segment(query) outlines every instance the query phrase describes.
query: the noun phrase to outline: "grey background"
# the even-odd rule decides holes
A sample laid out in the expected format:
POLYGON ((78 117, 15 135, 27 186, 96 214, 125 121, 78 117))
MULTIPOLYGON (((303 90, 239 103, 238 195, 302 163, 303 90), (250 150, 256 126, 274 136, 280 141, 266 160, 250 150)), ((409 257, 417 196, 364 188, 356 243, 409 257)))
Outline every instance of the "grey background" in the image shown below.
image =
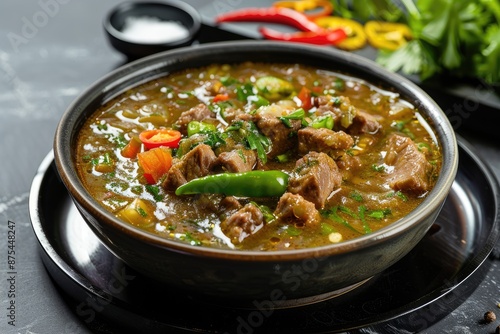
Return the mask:
MULTIPOLYGON (((51 280, 39 257, 39 246, 31 228, 28 210, 28 203, 30 186, 39 164, 52 148, 53 134, 59 119, 70 102, 97 79, 126 62, 126 58, 111 48, 106 39, 102 27, 102 20, 109 10, 121 0, 90 0, 84 1, 72 0, 3 0, 0 4, 0 261, 0 333, 90 333, 89 329, 75 316, 74 309, 68 306, 63 296, 51 280), (16 231, 16 327, 8 326, 7 240, 8 221, 14 222, 16 231)), ((428 333, 494 333, 494 326, 480 323, 484 312, 491 309, 498 310, 497 305, 500 300, 500 269, 498 260, 493 262, 486 278, 466 301, 442 320, 435 324, 433 319, 421 319, 430 324, 428 333)), ((443 109, 447 111, 458 133, 471 143, 499 177, 500 173, 500 150, 498 136, 486 133, 479 128, 467 126, 479 114, 496 112, 500 110, 486 108, 476 103, 477 99, 492 100, 499 98, 491 92, 471 89, 461 97, 438 99, 443 109)), ((251 5, 237 0, 191 1, 210 25, 210 16, 218 11, 251 5)), ((250 36, 256 36, 251 24, 245 31, 234 31, 250 36)), ((401 329, 387 328, 387 332, 401 333, 401 329)), ((371 333, 367 329, 359 332, 371 333)))

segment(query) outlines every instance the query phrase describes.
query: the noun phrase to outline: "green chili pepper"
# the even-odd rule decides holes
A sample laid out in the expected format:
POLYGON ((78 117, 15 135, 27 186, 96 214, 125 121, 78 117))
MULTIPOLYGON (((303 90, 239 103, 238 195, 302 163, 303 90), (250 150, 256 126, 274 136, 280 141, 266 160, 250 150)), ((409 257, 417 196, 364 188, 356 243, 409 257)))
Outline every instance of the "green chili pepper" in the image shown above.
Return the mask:
POLYGON ((216 127, 214 124, 197 121, 192 121, 188 123, 187 128, 188 137, 190 137, 195 134, 200 133, 211 133, 216 131, 216 127))
POLYGON ((332 130, 334 125, 334 120, 331 115, 324 115, 326 116, 321 116, 313 120, 309 125, 310 126, 317 129, 322 128, 326 128, 332 130))
POLYGON ((259 95, 254 95, 252 96, 248 96, 247 98, 247 102, 249 102, 253 103, 256 107, 267 106, 271 103, 266 99, 263 97, 259 95))
POLYGON ((281 196, 287 189, 289 175, 283 172, 275 170, 269 171, 261 171, 257 170, 248 172, 236 173, 225 173, 210 175, 192 180, 182 185, 176 189, 175 195, 186 195, 204 193, 211 193, 224 194, 227 196, 250 197, 268 197, 281 196))
POLYGON ((237 88, 236 91, 237 99, 242 102, 247 102, 247 98, 250 96, 251 96, 255 95, 253 91, 254 86, 250 83, 245 83, 237 88))

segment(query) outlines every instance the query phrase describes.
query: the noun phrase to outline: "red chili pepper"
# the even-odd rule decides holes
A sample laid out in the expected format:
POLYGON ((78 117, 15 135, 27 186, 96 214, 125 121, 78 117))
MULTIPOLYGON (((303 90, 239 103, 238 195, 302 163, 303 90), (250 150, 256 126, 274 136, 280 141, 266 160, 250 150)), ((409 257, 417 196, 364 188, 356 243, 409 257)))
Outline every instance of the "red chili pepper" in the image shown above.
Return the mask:
POLYGON ((297 96, 298 98, 301 102, 301 107, 306 111, 312 108, 312 98, 311 89, 310 91, 307 87, 303 86, 297 96))
POLYGON ((342 29, 338 29, 330 31, 326 31, 318 33, 316 32, 308 32, 286 33, 279 32, 262 26, 259 30, 263 37, 267 39, 274 40, 295 42, 302 43, 314 44, 319 45, 334 45, 339 43, 347 37, 346 32, 342 29))
POLYGON ((146 130, 140 133, 139 138, 143 143, 145 148, 149 150, 157 147, 164 146, 172 148, 177 148, 182 135, 179 131, 170 129, 156 129, 152 130, 146 130))
POLYGON ((230 22, 258 22, 279 23, 292 26, 302 31, 323 32, 325 29, 308 19, 306 15, 300 12, 298 12, 292 9, 281 7, 271 7, 267 8, 246 8, 221 14, 215 19, 217 23, 230 22))
POLYGON ((228 100, 229 99, 229 95, 228 94, 224 94, 220 93, 222 94, 218 94, 214 96, 213 101, 214 103, 228 100))

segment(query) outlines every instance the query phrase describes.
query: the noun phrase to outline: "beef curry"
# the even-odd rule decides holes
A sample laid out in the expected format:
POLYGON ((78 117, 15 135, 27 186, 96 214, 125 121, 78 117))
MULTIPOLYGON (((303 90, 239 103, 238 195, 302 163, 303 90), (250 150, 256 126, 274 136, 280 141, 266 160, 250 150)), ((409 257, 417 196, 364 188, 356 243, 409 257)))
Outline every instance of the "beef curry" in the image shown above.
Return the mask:
POLYGON ((398 94, 350 76, 300 64, 246 63, 220 64, 180 71, 148 82, 127 91, 96 110, 79 134, 76 157, 80 178, 92 196, 108 210, 124 221, 154 234, 194 245, 259 251, 293 249, 327 245, 353 239, 380 229, 405 216, 422 202, 434 185, 442 163, 441 151, 431 127, 417 109, 398 94))

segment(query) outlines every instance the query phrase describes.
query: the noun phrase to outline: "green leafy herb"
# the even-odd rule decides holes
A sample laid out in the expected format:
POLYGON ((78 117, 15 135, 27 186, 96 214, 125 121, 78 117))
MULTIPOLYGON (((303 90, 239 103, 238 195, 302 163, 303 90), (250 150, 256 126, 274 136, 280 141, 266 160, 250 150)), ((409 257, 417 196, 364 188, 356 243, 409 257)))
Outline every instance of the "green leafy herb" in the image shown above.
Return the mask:
POLYGON ((227 109, 234 106, 232 102, 230 101, 220 101, 218 102, 209 104, 208 107, 211 111, 218 115, 223 119, 226 119, 227 111, 227 109))
POLYGON ((372 231, 365 218, 366 213, 367 209, 364 205, 360 206, 359 206, 358 210, 359 216, 361 220, 363 225, 363 229, 365 233, 365 234, 369 233, 373 232, 372 231))
POLYGON ((253 95, 247 97, 247 102, 253 103, 256 107, 267 106, 270 104, 269 100, 259 95, 253 95))
POLYGON ((137 207, 136 210, 142 217, 147 217, 147 214, 143 208, 139 207, 137 207))
POLYGON ((162 195, 159 187, 155 185, 149 185, 149 184, 145 186, 145 187, 148 193, 150 193, 153 197, 155 201, 159 202, 159 201, 163 200, 164 196, 165 195, 162 195))
POLYGON ((356 1, 342 0, 331 0, 335 9, 341 16, 357 19, 364 22, 371 19, 377 19, 387 21, 398 21, 408 24, 413 34, 413 39, 400 48, 394 51, 379 51, 376 61, 392 71, 400 71, 408 75, 417 74, 423 80, 441 74, 465 78, 475 77, 483 80, 488 84, 498 84, 500 80, 500 0, 421 0, 417 1, 407 0, 401 0, 402 8, 397 7, 394 1, 386 0, 356 1))
POLYGON ((337 223, 341 224, 345 226, 353 231, 357 233, 361 233, 358 231, 346 220, 339 215, 338 212, 339 207, 335 206, 327 210, 322 210, 320 213, 330 219, 337 223))
POLYGON ((340 205, 338 206, 338 210, 354 218, 357 218, 357 215, 352 211, 348 208, 344 206, 340 205))
POLYGON ((199 246, 202 245, 202 242, 194 237, 190 233, 186 233, 183 237, 184 240, 188 241, 191 245, 195 246, 199 246))
POLYGON ((334 83, 335 85, 335 89, 340 91, 344 91, 345 89, 345 81, 343 79, 337 78, 336 79, 334 83))
POLYGON ((142 185, 135 185, 137 186, 133 186, 132 185, 131 190, 134 194, 138 195, 142 193, 143 187, 142 185))
POLYGON ((292 126, 290 122, 290 120, 303 120, 305 116, 305 110, 301 108, 300 108, 289 114, 284 116, 279 117, 279 118, 288 128, 292 128, 292 126))
POLYGON ((351 191, 350 197, 354 199, 354 200, 358 202, 362 202, 363 200, 363 198, 361 194, 357 192, 353 191, 352 193, 351 191))
POLYGON ((264 217, 265 222, 268 223, 269 223, 276 219, 276 218, 272 211, 268 206, 264 205, 260 205, 257 203, 252 201, 251 203, 257 207, 262 213, 264 217))
POLYGON ((400 197, 402 200, 406 202, 407 200, 408 202, 408 197, 403 193, 400 191, 398 191, 394 194, 396 194, 396 196, 400 197))
POLYGON ((226 136, 226 134, 218 132, 211 132, 206 134, 206 139, 202 142, 207 145, 214 149, 222 145, 226 144, 225 140, 226 136))
POLYGON ((336 232, 336 229, 331 225, 323 222, 320 224, 321 234, 324 235, 328 235, 332 233, 336 232))
POLYGON ((225 76, 220 78, 221 83, 225 86, 229 86, 233 84, 238 83, 238 80, 236 78, 229 76, 225 76))
POLYGON ((246 83, 238 87, 236 90, 237 99, 242 102, 244 102, 246 103, 249 96, 251 96, 255 95, 254 91, 253 90, 254 86, 250 83, 246 83))
POLYGON ((347 18, 363 21, 370 19, 378 19, 388 21, 397 21, 402 16, 402 12, 396 5, 394 1, 388 0, 357 1, 354 0, 331 0, 336 12, 338 12, 340 16, 347 18))
POLYGON ((292 225, 288 225, 286 229, 287 234, 293 236, 297 236, 301 234, 302 232, 301 230, 296 227, 292 225))
POLYGON ((276 156, 276 160, 281 163, 284 163, 289 161, 290 159, 290 157, 288 153, 283 153, 285 154, 281 154, 276 156))
POLYGON ((382 219, 391 214, 392 212, 390 209, 386 208, 387 209, 377 210, 373 210, 371 211, 366 215, 372 218, 378 219, 382 219))
POLYGON ((226 128, 226 133, 233 131, 238 132, 248 145, 249 148, 257 151, 257 155, 264 165, 267 161, 267 152, 271 145, 270 139, 260 133, 258 129, 254 123, 250 121, 246 122, 240 121, 236 121, 226 128))
POLYGON ((383 172, 385 171, 385 167, 384 165, 380 165, 372 164, 371 168, 373 168, 371 169, 377 172, 383 172))

